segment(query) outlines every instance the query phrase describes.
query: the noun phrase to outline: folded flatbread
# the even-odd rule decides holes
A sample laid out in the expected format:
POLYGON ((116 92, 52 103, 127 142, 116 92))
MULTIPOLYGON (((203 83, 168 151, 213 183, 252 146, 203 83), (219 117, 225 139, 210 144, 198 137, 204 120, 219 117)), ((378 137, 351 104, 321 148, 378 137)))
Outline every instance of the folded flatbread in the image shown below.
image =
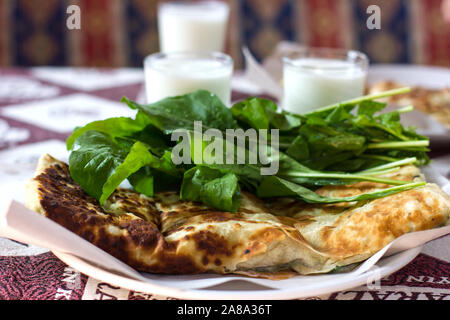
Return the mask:
MULTIPOLYGON (((365 260, 394 239, 406 233, 448 225, 450 220, 450 198, 435 183, 376 200, 326 205, 314 205, 288 198, 276 199, 266 202, 244 191, 241 208, 235 213, 217 211, 198 203, 180 200, 176 192, 160 192, 151 198, 127 189, 117 189, 104 205, 100 206, 97 200, 85 193, 81 187, 71 179, 67 165, 45 154, 40 159, 35 176, 27 186, 27 206, 63 226, 140 271, 155 273, 176 274, 190 274, 210 272, 222 274, 231 273, 274 279, 280 279, 299 274, 323 273, 365 260)), ((325 187, 316 191, 320 194, 330 196, 349 196, 388 187, 382 184, 362 182, 353 185, 325 187)), ((417 167, 405 166, 401 170, 384 177, 411 181, 424 179, 417 167)))

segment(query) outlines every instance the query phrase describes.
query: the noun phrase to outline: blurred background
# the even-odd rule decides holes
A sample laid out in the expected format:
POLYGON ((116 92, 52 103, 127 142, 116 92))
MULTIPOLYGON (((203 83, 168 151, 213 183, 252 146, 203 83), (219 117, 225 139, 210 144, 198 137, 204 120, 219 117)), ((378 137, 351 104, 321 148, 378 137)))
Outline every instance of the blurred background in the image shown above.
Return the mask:
MULTIPOLYGON (((402 63, 450 66, 450 22, 445 22, 443 0, 228 0, 231 9, 225 51, 233 57, 237 69, 243 69, 242 45, 247 45, 259 61, 269 55, 280 40, 299 42, 310 46, 352 48, 365 52, 373 63, 402 63), (368 30, 366 26, 367 15, 366 8, 373 3, 381 7, 381 30, 368 30)), ((142 67, 143 58, 148 54, 159 51, 157 24, 157 6, 160 1, 143 0, 0 0, 0 66, 36 66, 40 65, 106 67, 142 67), (66 28, 67 8, 71 3, 81 7, 81 30, 70 30, 66 28)))

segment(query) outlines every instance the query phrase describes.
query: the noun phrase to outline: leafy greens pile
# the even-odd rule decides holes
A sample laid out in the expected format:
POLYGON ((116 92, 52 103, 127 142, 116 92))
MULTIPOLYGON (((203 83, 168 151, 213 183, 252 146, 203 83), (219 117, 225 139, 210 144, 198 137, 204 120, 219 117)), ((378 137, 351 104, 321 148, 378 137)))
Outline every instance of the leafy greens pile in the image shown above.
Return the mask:
POLYGON ((423 185, 423 182, 414 183, 380 178, 381 174, 398 170, 403 165, 412 163, 418 165, 426 164, 429 160, 426 154, 429 142, 427 138, 417 134, 413 128, 404 128, 400 122, 400 114, 412 110, 410 106, 391 112, 379 113, 387 105, 374 100, 386 96, 408 92, 408 87, 362 97, 322 108, 311 113, 300 115, 282 111, 278 113, 276 104, 270 100, 253 97, 239 102, 228 108, 212 93, 202 90, 185 95, 167 98, 152 104, 142 105, 123 97, 121 101, 137 111, 135 118, 120 117, 91 122, 83 127, 76 128, 67 141, 67 147, 71 152, 69 159, 69 167, 72 178, 88 193, 103 203, 121 183, 127 180, 136 191, 149 196, 160 191, 179 190, 181 199, 197 201, 220 210, 235 212, 240 206, 241 190, 247 190, 261 197, 296 197, 310 203, 331 203, 374 199, 423 185), (261 163, 253 164, 219 164, 194 161, 190 164, 175 165, 171 159, 172 150, 179 141, 172 141, 171 134, 178 129, 194 131, 194 121, 202 121, 204 129, 214 128, 223 132, 227 129, 279 129, 279 154, 270 161, 279 161, 279 170, 276 175, 266 176, 260 174, 261 163), (359 181, 373 181, 394 186, 380 191, 342 198, 332 198, 321 196, 313 191, 320 186, 350 184, 359 181))

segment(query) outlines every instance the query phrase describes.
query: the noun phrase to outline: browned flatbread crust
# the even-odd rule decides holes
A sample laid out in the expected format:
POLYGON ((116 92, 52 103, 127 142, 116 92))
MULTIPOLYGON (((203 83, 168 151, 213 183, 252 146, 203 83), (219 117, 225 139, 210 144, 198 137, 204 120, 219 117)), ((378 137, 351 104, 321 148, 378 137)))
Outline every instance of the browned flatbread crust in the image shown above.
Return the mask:
MULTIPOLYGON (((268 204, 248 193, 243 193, 243 204, 237 213, 220 212, 194 202, 180 200, 177 194, 172 192, 160 193, 151 198, 129 190, 119 189, 110 197, 104 207, 100 206, 97 200, 89 196, 71 178, 66 164, 45 155, 40 160, 35 178, 29 183, 27 190, 27 206, 58 223, 140 271, 170 274, 190 274, 210 272, 223 274, 234 273, 273 279, 282 279, 293 275, 329 272, 336 267, 362 261, 402 234, 449 224, 450 200, 437 186, 429 184, 425 187, 404 192, 384 198, 362 203, 351 203, 332 205, 310 205, 290 199, 279 199, 268 204)), ((383 185, 364 182, 342 188, 331 187, 323 188, 318 192, 329 195, 347 195, 387 187, 383 185)), ((421 175, 417 168, 410 166, 404 168, 400 174, 405 178, 420 179, 421 175)))

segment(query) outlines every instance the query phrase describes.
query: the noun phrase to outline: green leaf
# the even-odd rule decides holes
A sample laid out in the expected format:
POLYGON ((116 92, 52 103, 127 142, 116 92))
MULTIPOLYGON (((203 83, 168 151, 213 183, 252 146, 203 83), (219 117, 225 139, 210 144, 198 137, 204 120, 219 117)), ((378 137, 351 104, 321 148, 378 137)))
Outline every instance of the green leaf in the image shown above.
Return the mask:
MULTIPOLYGON (((324 170, 329 166, 337 162, 349 159, 364 152, 366 145, 366 140, 364 136, 352 133, 351 131, 344 128, 336 128, 329 125, 325 120, 315 117, 307 118, 306 124, 302 125, 299 131, 300 135, 306 143, 309 153, 308 158, 302 160, 300 152, 295 154, 295 150, 290 150, 288 154, 312 169, 320 170, 324 170)), ((301 145, 302 141, 299 137, 294 143, 298 144, 297 146, 305 150, 307 149, 301 145)))
POLYGON ((297 161, 292 157, 282 152, 279 152, 278 160, 279 162, 279 167, 280 171, 287 171, 308 172, 318 172, 305 166, 297 161))
POLYGON ((411 183, 385 189, 379 191, 362 194, 348 197, 332 198, 322 196, 309 189, 281 178, 274 176, 272 176, 265 179, 261 184, 257 191, 257 195, 260 197, 296 197, 308 203, 328 203, 349 202, 376 199, 421 186, 427 184, 424 182, 411 183))
POLYGON ((299 161, 307 160, 310 156, 310 154, 307 140, 305 139, 303 135, 298 135, 291 144, 286 151, 286 154, 299 161))
POLYGON ((233 116, 241 122, 255 129, 268 129, 271 127, 284 131, 290 131, 301 126, 301 118, 285 112, 277 113, 277 106, 273 101, 263 98, 251 97, 233 105, 231 109, 233 116))
POLYGON ((257 98, 252 97, 237 103, 232 106, 231 111, 234 117, 243 122, 247 124, 251 127, 255 129, 269 129, 270 122, 269 115, 267 110, 271 110, 276 111, 277 107, 273 101, 265 99, 257 98))
POLYGON ((171 155, 170 151, 166 151, 162 157, 158 159, 154 158, 148 163, 136 172, 129 176, 128 180, 135 190, 148 196, 152 196, 156 192, 172 190, 178 190, 182 179, 183 172, 183 168, 177 168, 171 160, 171 155))
POLYGON ((102 204, 126 178, 130 181, 135 190, 148 196, 152 196, 154 192, 154 182, 157 181, 159 185, 163 185, 167 186, 175 181, 180 182, 183 170, 175 166, 171 160, 171 153, 167 150, 161 158, 156 157, 148 150, 148 146, 144 142, 137 141, 130 147, 126 144, 122 144, 115 141, 108 135, 104 133, 96 131, 87 131, 75 140, 74 148, 69 157, 69 168, 72 178, 89 194, 97 199, 102 204))
POLYGON ((379 120, 380 124, 389 129, 389 130, 384 129, 392 134, 403 140, 408 140, 408 138, 403 135, 403 127, 400 121, 400 115, 398 112, 394 111, 382 114, 377 117, 377 120, 379 120))
MULTIPOLYGON (((111 174, 105 182, 102 188, 102 192, 99 201, 102 205, 106 199, 109 197, 120 184, 132 174, 136 172, 144 166, 153 162, 157 162, 159 160, 151 154, 143 143, 138 141, 132 147, 130 151, 121 164, 115 168, 114 173, 111 174)), ((141 191, 145 191, 145 195, 152 196, 153 194, 149 192, 148 184, 151 182, 147 181, 146 186, 145 190, 142 186, 142 181, 140 181, 138 187, 141 191)))
POLYGON ((248 148, 242 148, 235 143, 233 146, 233 152, 226 149, 226 141, 218 137, 216 138, 219 143, 221 139, 221 144, 223 148, 222 157, 220 163, 214 162, 213 158, 208 157, 213 156, 204 150, 211 144, 216 142, 208 142, 198 138, 192 131, 188 131, 190 137, 189 141, 190 145, 192 162, 196 165, 206 167, 224 172, 230 172, 238 176, 241 181, 244 180, 249 185, 256 185, 261 181, 260 164, 252 164, 248 163, 250 151, 248 148), (237 161, 239 152, 243 152, 245 160, 247 159, 245 164, 238 164, 237 161), (227 164, 226 155, 234 157, 232 163, 227 164), (202 157, 196 157, 195 153, 201 153, 202 157), (196 150, 195 146, 201 146, 196 150))
POLYGON ((233 173, 201 166, 197 166, 185 172, 180 194, 180 198, 185 200, 198 201, 215 208, 225 211, 236 212, 240 206, 241 198, 240 189, 237 176, 233 173))
POLYGON ((354 153, 350 152, 337 152, 333 152, 325 153, 322 155, 315 155, 311 157, 307 160, 300 162, 310 168, 314 169, 328 172, 329 170, 340 171, 345 171, 340 167, 335 166, 336 163, 345 162, 354 157, 354 153))
POLYGON ((270 122, 271 126, 282 131, 291 131, 297 128, 299 128, 302 122, 301 118, 297 116, 291 115, 286 112, 277 113, 275 112, 269 111, 270 117, 270 122))
POLYGON ((125 97, 120 100, 131 107, 139 110, 143 112, 148 116, 150 123, 166 134, 170 134, 177 129, 181 129, 194 130, 194 121, 202 121, 203 128, 216 128, 223 131, 229 128, 237 128, 237 124, 233 117, 231 112, 221 101, 215 94, 204 90, 200 90, 184 95, 166 98, 155 103, 144 105, 139 104, 125 97))
POLYGON ((335 123, 339 123, 348 119, 350 119, 354 116, 349 112, 348 112, 346 107, 342 105, 340 105, 327 115, 325 119, 327 123, 331 124, 335 123))
POLYGON ((129 150, 124 149, 111 138, 108 134, 96 131, 86 131, 75 140, 69 159, 69 168, 71 176, 87 193, 97 199, 101 198, 103 191, 103 186, 109 178, 121 164, 125 158, 129 150))
POLYGON ((147 145, 153 154, 160 156, 162 156, 166 150, 170 149, 170 142, 167 136, 162 133, 159 129, 150 124, 146 126, 143 130, 129 134, 131 139, 143 142, 147 145))
MULTIPOLYGON (((376 119, 368 117, 367 115, 361 114, 354 118, 352 122, 355 126, 364 131, 367 128, 375 128, 383 131, 393 136, 394 140, 396 138, 405 141, 409 139, 402 134, 403 128, 399 121, 398 112, 395 117, 395 113, 391 113, 387 114, 384 114, 382 118, 378 118, 382 121, 378 122, 376 119)), ((368 131, 369 135, 373 135, 368 131)), ((376 136, 379 137, 379 135, 376 136)))
POLYGON ((128 178, 128 180, 132 186, 133 186, 134 190, 147 196, 153 196, 155 191, 154 188, 154 175, 150 167, 144 166, 137 171, 131 174, 128 178))
POLYGON ((386 103, 383 103, 372 100, 365 100, 360 103, 358 107, 358 115, 365 115, 369 117, 373 117, 373 115, 377 112, 382 110, 386 107, 386 103))
POLYGON ((148 123, 148 119, 141 116, 137 116, 136 120, 129 118, 123 117, 111 118, 103 120, 96 121, 89 123, 83 127, 76 128, 70 137, 66 141, 66 146, 68 150, 72 149, 74 143, 77 138, 87 131, 94 130, 100 132, 106 133, 111 137, 124 136, 128 136, 140 131, 143 130, 148 123))

